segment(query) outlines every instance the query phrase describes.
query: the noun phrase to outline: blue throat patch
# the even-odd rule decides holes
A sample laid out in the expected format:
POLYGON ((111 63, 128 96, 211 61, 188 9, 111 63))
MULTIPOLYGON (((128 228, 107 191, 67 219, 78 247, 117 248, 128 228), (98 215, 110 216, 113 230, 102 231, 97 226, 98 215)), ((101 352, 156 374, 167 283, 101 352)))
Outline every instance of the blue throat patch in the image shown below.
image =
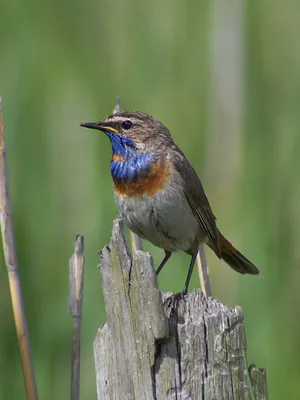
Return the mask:
POLYGON ((113 132, 108 132, 106 133, 110 140, 112 145, 113 157, 110 164, 110 169, 113 178, 127 183, 136 182, 139 178, 148 176, 155 158, 153 155, 146 153, 138 153, 133 141, 128 137, 119 135, 113 132))

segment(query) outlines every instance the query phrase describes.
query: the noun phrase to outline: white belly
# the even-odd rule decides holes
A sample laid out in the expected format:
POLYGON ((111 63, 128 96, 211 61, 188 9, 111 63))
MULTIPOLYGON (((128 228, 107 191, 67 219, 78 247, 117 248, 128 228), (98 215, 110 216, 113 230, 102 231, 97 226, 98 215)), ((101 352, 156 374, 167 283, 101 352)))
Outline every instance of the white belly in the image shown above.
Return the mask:
POLYGON ((168 251, 173 252, 177 250, 188 251, 196 245, 207 240, 204 233, 201 230, 199 223, 183 193, 179 191, 177 187, 173 187, 173 185, 169 185, 166 189, 158 193, 152 197, 144 196, 140 196, 130 197, 122 195, 115 195, 116 202, 119 208, 122 217, 126 225, 134 232, 153 243, 155 245, 168 251))

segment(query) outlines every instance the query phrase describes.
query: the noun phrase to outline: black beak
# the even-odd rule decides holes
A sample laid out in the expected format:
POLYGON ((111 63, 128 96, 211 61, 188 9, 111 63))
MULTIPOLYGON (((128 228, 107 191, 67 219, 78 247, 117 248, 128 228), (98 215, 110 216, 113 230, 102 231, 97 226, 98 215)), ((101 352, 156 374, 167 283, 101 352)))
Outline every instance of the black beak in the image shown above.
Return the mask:
POLYGON ((83 123, 79 125, 82 127, 84 127, 92 129, 96 129, 101 131, 105 133, 109 132, 118 133, 119 133, 118 130, 117 130, 111 126, 110 127, 107 123, 103 123, 99 122, 100 123, 83 123))
POLYGON ((87 123, 89 122, 80 124, 81 127, 84 127, 92 129, 102 130, 105 128, 100 125, 101 124, 95 123, 87 123))

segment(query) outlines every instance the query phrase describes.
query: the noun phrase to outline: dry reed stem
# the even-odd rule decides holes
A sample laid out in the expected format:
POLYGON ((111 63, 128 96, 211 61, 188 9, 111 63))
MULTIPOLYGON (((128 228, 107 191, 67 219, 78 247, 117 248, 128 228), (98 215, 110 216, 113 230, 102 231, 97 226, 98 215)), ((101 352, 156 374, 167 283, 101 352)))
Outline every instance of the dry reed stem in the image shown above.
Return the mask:
POLYGON ((2 101, 0 97, 0 214, 2 235, 4 255, 7 268, 12 304, 17 336, 19 345, 26 395, 28 400, 37 400, 38 396, 35 378, 34 369, 31 353, 29 336, 22 294, 17 255, 14 233, 12 214, 12 208, 10 198, 7 172, 2 112, 2 101))
POLYGON ((71 373, 71 400, 79 400, 80 392, 80 343, 81 323, 82 311, 83 289, 84 263, 84 239, 82 235, 77 235, 75 243, 75 250, 69 262, 69 281, 70 285, 69 310, 73 319, 73 337, 71 373))
POLYGON ((199 247, 197 257, 198 275, 199 273, 200 286, 202 291, 206 298, 207 297, 212 297, 212 291, 209 274, 208 266, 206 260, 204 249, 204 246, 201 244, 199 247))

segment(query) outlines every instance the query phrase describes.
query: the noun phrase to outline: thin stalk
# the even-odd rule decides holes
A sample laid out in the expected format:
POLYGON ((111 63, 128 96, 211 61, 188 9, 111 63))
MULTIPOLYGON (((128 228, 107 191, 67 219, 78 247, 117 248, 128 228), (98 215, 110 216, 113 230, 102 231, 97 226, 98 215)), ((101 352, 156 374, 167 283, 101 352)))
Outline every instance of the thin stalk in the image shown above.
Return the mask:
POLYGON ((21 287, 20 277, 14 231, 12 213, 12 209, 9 190, 6 159, 2 113, 2 101, 0 97, 0 217, 3 245, 5 261, 7 268, 14 319, 19 346, 26 394, 28 400, 37 400, 38 396, 31 352, 29 336, 21 287))
POLYGON ((203 245, 200 245, 199 248, 197 256, 197 261, 198 271, 200 282, 200 286, 202 291, 206 298, 207 297, 212 297, 212 291, 209 274, 208 266, 206 260, 204 249, 203 245))
POLYGON ((69 262, 69 281, 70 285, 69 310, 73 319, 73 344, 72 349, 71 382, 71 400, 79 400, 80 394, 80 339, 81 331, 82 311, 83 289, 84 263, 84 239, 82 235, 77 235, 75 243, 75 251, 69 262))

